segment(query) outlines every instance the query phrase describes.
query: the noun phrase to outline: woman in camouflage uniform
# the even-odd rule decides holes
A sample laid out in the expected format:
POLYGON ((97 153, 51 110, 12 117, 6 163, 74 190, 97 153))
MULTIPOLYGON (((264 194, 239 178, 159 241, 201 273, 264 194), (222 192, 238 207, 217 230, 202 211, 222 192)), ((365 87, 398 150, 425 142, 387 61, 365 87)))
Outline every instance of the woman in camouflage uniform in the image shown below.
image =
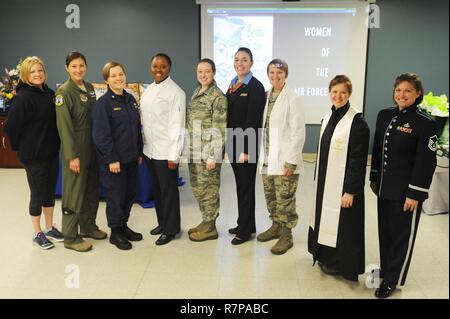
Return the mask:
POLYGON ((190 241, 202 241, 218 238, 215 221, 219 213, 220 202, 219 198, 220 176, 222 157, 225 139, 225 131, 227 124, 227 98, 217 86, 214 77, 216 69, 213 61, 209 59, 201 59, 197 66, 197 79, 200 85, 195 90, 187 109, 186 124, 189 134, 189 170, 192 189, 202 214, 202 222, 197 226, 188 230, 190 241))
POLYGON ((271 227, 257 236, 257 241, 264 242, 274 239, 279 239, 271 249, 272 254, 282 255, 293 246, 292 229, 297 225, 298 217, 296 210, 296 192, 299 178, 299 174, 303 172, 302 150, 305 138, 305 127, 303 106, 299 97, 293 90, 286 86, 286 79, 288 75, 288 65, 284 60, 274 59, 267 65, 267 74, 272 86, 268 93, 263 119, 263 131, 262 144, 260 150, 259 165, 262 177, 269 216, 273 223, 271 227))

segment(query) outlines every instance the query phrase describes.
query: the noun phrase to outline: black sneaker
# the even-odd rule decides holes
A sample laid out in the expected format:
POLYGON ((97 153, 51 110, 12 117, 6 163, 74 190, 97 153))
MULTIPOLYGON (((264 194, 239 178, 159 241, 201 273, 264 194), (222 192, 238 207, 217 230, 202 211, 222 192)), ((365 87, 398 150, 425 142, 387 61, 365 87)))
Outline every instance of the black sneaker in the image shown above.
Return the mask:
POLYGON ((40 232, 34 236, 32 240, 33 245, 37 246, 40 248, 45 250, 50 249, 54 247, 54 244, 50 241, 47 238, 43 232, 40 232))
POLYGON ((52 226, 51 230, 47 231, 44 231, 45 236, 58 242, 62 242, 64 241, 64 237, 63 235, 56 227, 52 226))

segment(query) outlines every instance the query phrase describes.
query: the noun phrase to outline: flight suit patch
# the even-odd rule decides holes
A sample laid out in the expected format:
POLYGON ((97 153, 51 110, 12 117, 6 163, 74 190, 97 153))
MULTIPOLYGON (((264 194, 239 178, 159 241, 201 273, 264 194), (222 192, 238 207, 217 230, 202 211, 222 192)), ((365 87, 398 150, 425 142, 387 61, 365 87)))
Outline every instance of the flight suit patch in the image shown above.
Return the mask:
POLYGON ((64 103, 64 99, 62 95, 57 95, 55 98, 55 105, 58 106, 62 106, 64 103))
POLYGON ((240 96, 246 97, 247 95, 248 97, 248 93, 241 93, 240 96))
POLYGON ((120 107, 117 107, 113 108, 113 111, 120 111, 123 109, 120 107))
POLYGON ((88 101, 88 97, 84 94, 80 94, 80 100, 84 103, 88 101))

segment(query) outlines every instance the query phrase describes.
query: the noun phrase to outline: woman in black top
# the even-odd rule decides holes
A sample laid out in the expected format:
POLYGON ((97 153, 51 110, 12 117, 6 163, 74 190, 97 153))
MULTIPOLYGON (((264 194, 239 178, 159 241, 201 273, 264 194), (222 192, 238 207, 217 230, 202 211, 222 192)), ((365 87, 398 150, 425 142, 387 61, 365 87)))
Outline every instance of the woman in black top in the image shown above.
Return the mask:
POLYGON ((47 237, 59 241, 64 241, 63 237, 57 228, 53 226, 54 196, 58 172, 58 155, 60 142, 56 125, 56 120, 54 98, 54 92, 46 86, 46 74, 43 61, 36 56, 25 58, 20 67, 20 80, 16 89, 17 93, 12 102, 12 107, 5 127, 5 131, 11 141, 12 149, 17 151, 19 157, 25 168, 31 195, 29 207, 34 232, 32 243, 42 249, 54 248, 53 244, 47 237), (41 211, 44 212, 46 228, 43 232, 40 223, 41 211))
POLYGON ((435 121, 421 111, 418 105, 422 102, 424 89, 419 78, 416 74, 406 73, 398 76, 395 80, 393 92, 393 98, 396 106, 382 110, 378 113, 371 164, 370 185, 373 192, 377 195, 379 244, 380 250, 381 268, 380 275, 383 279, 380 287, 375 291, 375 296, 379 298, 387 298, 393 293, 398 285, 404 285, 410 264, 422 208, 422 203, 428 196, 428 192, 436 166, 437 130, 435 121))
POLYGON ((315 183, 315 208, 308 234, 308 251, 312 254, 314 262, 318 262, 319 266, 324 273, 331 275, 342 275, 346 280, 358 281, 358 275, 363 274, 365 270, 365 237, 364 233, 365 203, 364 188, 369 141, 369 129, 359 110, 350 105, 350 99, 352 91, 352 83, 346 75, 336 75, 329 84, 329 94, 332 105, 331 112, 325 115, 322 121, 318 147, 318 155, 314 177, 315 183))
POLYGON ((228 100, 228 122, 227 152, 235 176, 238 201, 238 214, 237 227, 229 229, 229 232, 236 235, 231 243, 234 245, 239 245, 250 239, 252 233, 256 233, 255 218, 255 182, 257 166, 258 147, 259 143, 258 132, 262 125, 262 120, 265 104, 265 91, 263 85, 252 74, 250 70, 253 64, 253 54, 248 48, 240 47, 235 55, 234 62, 234 67, 237 75, 231 82, 226 95, 228 100))

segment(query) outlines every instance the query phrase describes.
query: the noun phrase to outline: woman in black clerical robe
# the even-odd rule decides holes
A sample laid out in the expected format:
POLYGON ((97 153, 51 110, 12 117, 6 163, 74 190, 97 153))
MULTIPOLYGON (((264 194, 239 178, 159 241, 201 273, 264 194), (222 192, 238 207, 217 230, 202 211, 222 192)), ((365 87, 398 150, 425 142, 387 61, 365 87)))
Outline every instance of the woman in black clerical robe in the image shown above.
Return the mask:
POLYGON ((308 251, 313 255, 314 265, 317 260, 322 272, 331 275, 342 275, 346 280, 357 281, 358 275, 364 273, 365 269, 364 212, 364 188, 369 139, 369 129, 360 112, 356 109, 350 106, 349 99, 352 92, 352 85, 350 79, 344 75, 338 75, 330 83, 329 88, 330 98, 333 105, 330 113, 326 115, 322 121, 320 137, 318 147, 318 155, 314 178, 315 182, 315 208, 310 224, 308 239, 308 251))

